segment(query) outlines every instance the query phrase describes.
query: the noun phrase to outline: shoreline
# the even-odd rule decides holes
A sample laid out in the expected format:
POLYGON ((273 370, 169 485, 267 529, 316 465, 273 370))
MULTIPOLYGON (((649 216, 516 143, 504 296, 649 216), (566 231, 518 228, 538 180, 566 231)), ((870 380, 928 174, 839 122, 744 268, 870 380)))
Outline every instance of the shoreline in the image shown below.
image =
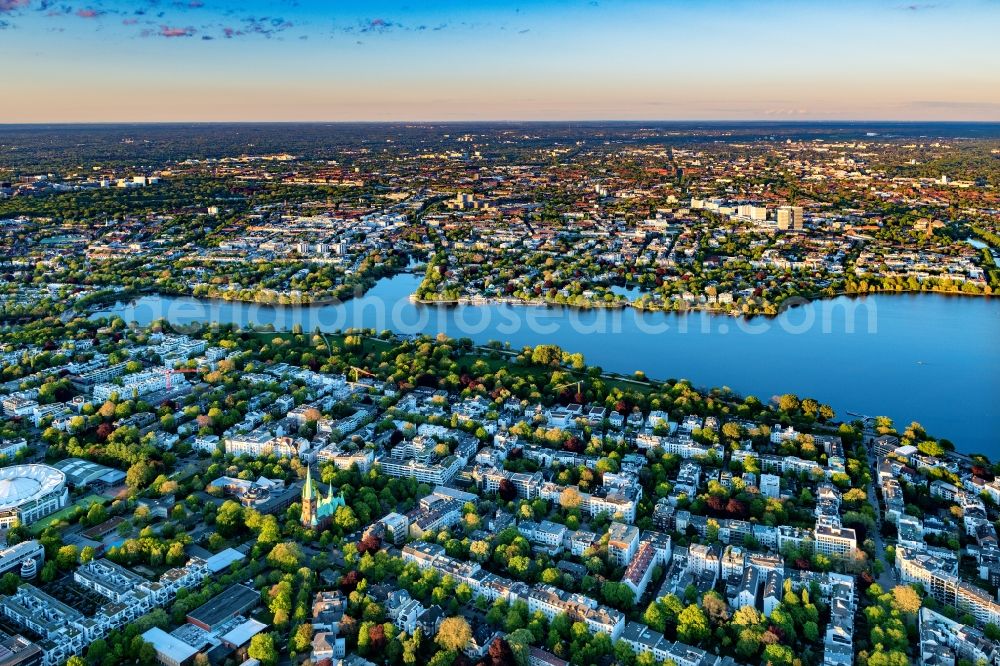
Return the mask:
POLYGON ((841 297, 855 299, 870 296, 905 295, 934 294, 934 295, 991 299, 997 294, 974 294, 937 290, 877 290, 879 291, 857 292, 839 291, 827 296, 817 298, 799 297, 803 301, 788 305, 784 305, 787 301, 798 297, 793 296, 778 305, 778 310, 775 314, 757 313, 748 314, 735 310, 698 304, 677 308, 652 307, 640 305, 635 301, 624 301, 611 304, 596 303, 588 305, 582 305, 541 300, 526 300, 510 298, 461 297, 457 299, 437 300, 421 299, 412 294, 408 297, 410 302, 418 305, 471 306, 509 305, 513 306, 561 308, 581 311, 594 310, 619 310, 629 308, 645 313, 685 314, 699 312, 705 312, 709 314, 749 319, 758 317, 775 318, 787 310, 811 304, 834 300, 841 297))
MULTIPOLYGON (((713 315, 747 319, 762 318, 774 319, 789 310, 811 304, 832 301, 842 297, 854 300, 872 296, 915 295, 927 294, 949 297, 992 299, 998 294, 974 294, 937 290, 880 290, 861 293, 841 291, 817 298, 802 297, 802 301, 790 305, 780 304, 776 313, 745 313, 728 309, 698 304, 677 308, 652 307, 639 305, 634 301, 624 301, 584 305, 512 298, 460 297, 456 299, 440 300, 419 299, 413 292, 407 296, 408 301, 416 305, 453 307, 464 306, 479 307, 504 305, 515 307, 564 309, 577 311, 600 310, 624 310, 630 308, 640 313, 689 314, 702 312, 713 315)), ((117 300, 111 303, 89 304, 82 310, 77 310, 72 304, 64 312, 92 315, 104 308, 132 304, 144 297, 182 298, 221 304, 252 305, 279 308, 310 308, 335 307, 365 296, 374 289, 374 285, 363 292, 356 292, 344 299, 333 297, 294 303, 263 302, 241 299, 228 299, 217 296, 203 296, 153 289, 134 289, 134 296, 127 301, 117 300)), ((380 278, 377 282, 415 273, 408 271, 402 271, 380 278)))

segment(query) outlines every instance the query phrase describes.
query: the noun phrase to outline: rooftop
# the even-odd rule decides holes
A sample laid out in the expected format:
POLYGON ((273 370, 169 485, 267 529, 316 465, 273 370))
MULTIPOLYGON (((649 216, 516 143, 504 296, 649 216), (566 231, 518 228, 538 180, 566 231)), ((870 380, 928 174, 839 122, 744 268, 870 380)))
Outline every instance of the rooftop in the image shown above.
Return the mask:
POLYGON ((234 584, 198 608, 188 614, 188 621, 209 628, 213 628, 257 605, 261 598, 257 591, 240 584, 234 584))

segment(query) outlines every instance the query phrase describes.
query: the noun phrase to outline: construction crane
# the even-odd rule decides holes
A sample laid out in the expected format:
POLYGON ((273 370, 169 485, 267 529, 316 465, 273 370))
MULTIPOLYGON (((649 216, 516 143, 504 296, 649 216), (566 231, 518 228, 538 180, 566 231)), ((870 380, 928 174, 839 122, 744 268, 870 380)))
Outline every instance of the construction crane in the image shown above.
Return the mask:
POLYGON ((362 374, 367 376, 376 377, 374 373, 368 371, 362 368, 351 366, 350 368, 354 376, 354 382, 357 383, 359 374, 362 374))
POLYGON ((196 373, 197 369, 187 368, 167 368, 162 371, 166 378, 166 390, 169 391, 172 389, 172 376, 175 374, 187 374, 196 373))
POLYGON ((582 386, 583 382, 581 379, 580 381, 572 382, 556 386, 553 390, 557 391, 574 385, 578 388, 574 397, 580 397, 580 400, 577 400, 578 403, 582 403, 582 386))

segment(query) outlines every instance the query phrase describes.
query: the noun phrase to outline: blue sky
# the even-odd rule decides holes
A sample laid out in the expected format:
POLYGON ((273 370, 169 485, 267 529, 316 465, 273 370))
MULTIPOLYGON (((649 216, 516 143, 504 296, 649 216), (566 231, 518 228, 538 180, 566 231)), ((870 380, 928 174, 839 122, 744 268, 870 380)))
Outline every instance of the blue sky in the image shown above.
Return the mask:
POLYGON ((1000 0, 952 0, 948 2, 727 0, 573 0, 502 2, 418 0, 398 2, 163 0, 0 0, 0 86, 8 101, 0 106, 0 122, 254 120, 655 119, 911 119, 1000 120, 1000 0))

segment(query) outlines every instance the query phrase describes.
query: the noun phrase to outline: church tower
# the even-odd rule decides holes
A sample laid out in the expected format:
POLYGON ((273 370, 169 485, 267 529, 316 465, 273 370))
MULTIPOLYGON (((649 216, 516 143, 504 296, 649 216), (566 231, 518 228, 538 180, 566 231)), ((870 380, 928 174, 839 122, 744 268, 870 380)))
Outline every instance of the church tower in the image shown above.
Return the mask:
POLYGON ((316 498, 317 492, 313 484, 311 476, 311 467, 307 466, 307 475, 304 487, 302 492, 301 511, 301 521, 302 525, 308 528, 313 528, 316 524, 316 498))
POLYGON ((301 523, 305 528, 320 530, 325 529, 332 521, 338 508, 346 505, 343 497, 340 493, 334 494, 333 483, 329 485, 327 495, 323 496, 319 489, 313 482, 311 475, 311 468, 307 468, 307 477, 302 491, 301 512, 301 523))

